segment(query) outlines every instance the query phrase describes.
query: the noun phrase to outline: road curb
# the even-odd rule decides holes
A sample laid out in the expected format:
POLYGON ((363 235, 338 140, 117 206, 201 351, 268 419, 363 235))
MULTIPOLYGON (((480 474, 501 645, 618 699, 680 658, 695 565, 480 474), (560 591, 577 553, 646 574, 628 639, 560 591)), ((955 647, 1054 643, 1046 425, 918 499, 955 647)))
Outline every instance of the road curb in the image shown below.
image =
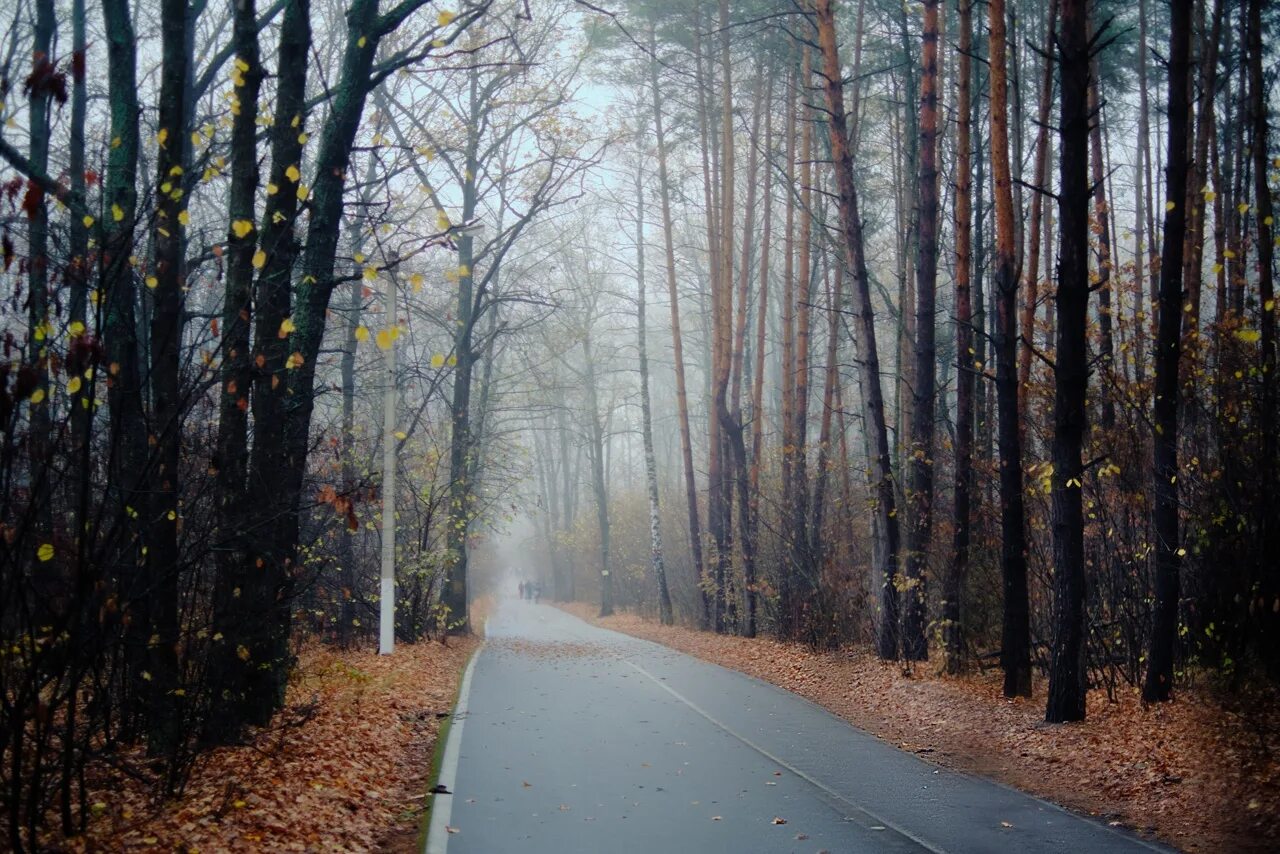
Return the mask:
MULTIPOLYGON (((475 666, 488 641, 482 641, 470 658, 463 675, 456 703, 451 715, 451 724, 445 744, 436 784, 445 788, 451 793, 456 790, 456 781, 460 755, 460 748, 468 706, 472 678, 475 666)), ((438 795, 433 798, 425 845, 423 854, 443 854, 447 851, 449 838, 449 822, 451 818, 452 794, 438 795)))

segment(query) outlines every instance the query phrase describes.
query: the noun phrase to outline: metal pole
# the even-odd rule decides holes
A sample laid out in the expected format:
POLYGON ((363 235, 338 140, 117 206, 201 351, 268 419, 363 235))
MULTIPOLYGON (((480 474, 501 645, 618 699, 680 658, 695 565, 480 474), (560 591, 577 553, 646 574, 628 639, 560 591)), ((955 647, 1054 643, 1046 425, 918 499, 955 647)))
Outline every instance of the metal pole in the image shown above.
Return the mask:
POLYGON ((395 504, 396 482, 396 342, 398 335, 396 308, 396 285, 394 273, 386 276, 385 307, 387 346, 383 352, 387 373, 384 391, 382 547, 380 601, 379 654, 391 654, 394 649, 395 593, 395 555, 396 525, 395 504))

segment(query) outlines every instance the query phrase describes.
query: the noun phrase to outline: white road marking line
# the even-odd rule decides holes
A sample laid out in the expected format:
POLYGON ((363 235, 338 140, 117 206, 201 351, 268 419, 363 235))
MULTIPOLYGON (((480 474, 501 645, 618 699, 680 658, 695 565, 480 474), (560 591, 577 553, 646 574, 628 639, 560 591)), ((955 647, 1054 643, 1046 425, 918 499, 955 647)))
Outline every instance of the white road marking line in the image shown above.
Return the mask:
POLYGON ((625 663, 640 673, 705 719, 721 730, 818 789, 834 800, 860 813, 875 824, 885 826, 934 854, 947 854, 946 849, 915 834, 851 801, 840 793, 724 724, 699 706, 662 681, 643 667, 629 660, 624 659, 625 663))
MULTIPOLYGON (((468 708, 472 677, 477 662, 486 645, 483 641, 472 657, 464 673, 456 706, 453 712, 453 718, 441 765, 438 783, 443 785, 451 792, 457 792, 456 782, 460 756, 460 747, 468 708)), ((425 854, 446 854, 449 838, 448 824, 451 818, 451 808, 455 794, 445 796, 433 795, 431 817, 425 847, 425 854)))

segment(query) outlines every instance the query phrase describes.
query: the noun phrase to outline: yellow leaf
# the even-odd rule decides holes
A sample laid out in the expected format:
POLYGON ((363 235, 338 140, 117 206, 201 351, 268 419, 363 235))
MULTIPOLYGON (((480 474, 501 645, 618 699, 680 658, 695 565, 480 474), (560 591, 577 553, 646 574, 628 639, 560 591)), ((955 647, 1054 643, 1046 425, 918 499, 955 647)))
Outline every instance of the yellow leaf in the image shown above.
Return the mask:
POLYGON ((286 177, 292 182, 298 181, 300 177, 300 171, 296 165, 290 165, 285 172, 286 177))
POLYGON ((1222 272, 1223 269, 1223 265, 1219 263, 1215 263, 1214 268, 1213 266, 1213 271, 1215 275, 1222 272))
POLYGON ((404 431, 396 431, 394 435, 397 440, 403 441, 407 439, 407 433, 404 431))
POLYGON ((367 40, 365 36, 361 36, 356 43, 359 48, 363 48, 367 45, 367 40))
POLYGON ((238 657, 243 661, 248 661, 250 657, 250 651, 243 645, 238 645, 236 652, 238 657))
POLYGON ((1263 221, 1264 225, 1270 227, 1274 221, 1272 216, 1266 216, 1263 221))
POLYGON ((55 553, 54 546, 48 542, 40 546, 37 550, 37 557, 40 562, 46 562, 52 559, 55 553))
POLYGON ((389 329, 380 329, 376 335, 376 341, 378 348, 385 351, 390 350, 393 345, 393 339, 389 329))
POLYGON ((242 72, 248 72, 251 67, 249 63, 241 57, 237 57, 235 60, 235 67, 242 72))
POLYGON ((83 224, 85 228, 91 228, 95 222, 94 217, 89 215, 85 215, 82 220, 83 224))
POLYGON ((74 338, 84 334, 86 330, 85 324, 81 321, 77 320, 71 322, 68 329, 70 336, 74 338))
POLYGON ((1166 201, 1165 210, 1170 212, 1176 208, 1176 203, 1172 200, 1166 201))
POLYGON ((296 327, 290 316, 283 319, 283 320, 279 328, 278 337, 283 338, 295 331, 296 327))
POLYGON ((44 388, 36 388, 29 397, 31 404, 36 405, 40 404, 45 398, 46 394, 44 388))
POLYGON ((365 281, 374 281, 377 277, 377 268, 371 265, 369 266, 365 266, 362 274, 365 281))
POLYGON ((436 220, 437 228, 441 231, 446 231, 451 227, 451 223, 447 214, 442 210, 438 210, 436 220))
POLYGON ((437 20, 438 26, 443 27, 447 26, 456 18, 456 14, 452 11, 442 10, 438 15, 437 20))
POLYGON ((157 135, 155 140, 160 147, 165 147, 169 133, 167 129, 161 128, 157 135))
POLYGON ((189 225, 190 220, 189 211, 185 210, 180 211, 178 215, 178 220, 181 225, 185 226, 189 225))
POLYGON ((78 392, 82 386, 82 382, 80 376, 73 376, 67 383, 67 390, 69 394, 74 394, 78 392))
POLYGON ((233 221, 232 228, 233 232, 237 238, 242 239, 254 230, 254 225, 250 220, 241 220, 233 221))
POLYGON ((422 274, 415 273, 410 278, 410 282, 412 289, 416 292, 421 290, 423 286, 424 280, 422 274))
POLYGON ((354 336, 358 342, 364 342, 368 340, 369 336, 369 331, 367 327, 360 325, 355 329, 354 336))
POLYGON ((112 204, 112 214, 114 222, 121 222, 124 218, 124 211, 119 204, 112 204))
POLYGON ((1250 206, 1247 202, 1243 202, 1238 205, 1238 211, 1240 214, 1244 214, 1248 212, 1250 206))
POLYGON ((1268 299, 1264 304, 1264 310, 1269 312, 1273 310, 1275 306, 1275 299, 1268 299))
POLYGON ((170 522, 176 520, 176 512, 173 510, 169 510, 167 514, 167 518, 170 522))
POLYGON ((363 253, 358 252, 353 255, 353 259, 357 264, 361 264, 365 261, 366 257, 363 253))
POLYGON ((265 251, 258 249, 255 253, 252 259, 252 265, 254 269, 262 269, 265 265, 267 258, 265 251))
POLYGON ((146 286, 150 289, 154 289, 158 287, 158 281, 157 277, 153 276, 148 276, 145 280, 146 286))
POLYGON ((279 187, 274 183, 269 182, 267 186, 267 195, 274 195, 278 193, 279 187))
POLYGON ((439 369, 443 367, 445 362, 445 358, 443 354, 437 354, 432 355, 431 364, 432 368, 439 369))
POLYGON ((1261 332, 1254 329, 1239 329, 1234 334, 1236 338, 1246 343, 1257 343, 1261 338, 1261 332))
POLYGON ((288 358, 286 362, 286 368, 291 370, 301 366, 304 364, 304 360, 300 352, 295 351, 288 358))
POLYGON ((1216 194, 1214 191, 1206 189, 1203 194, 1204 200, 1207 204, 1213 202, 1216 198, 1216 194))
POLYGON ((308 189, 305 184, 299 184, 296 191, 296 194, 299 201, 305 201, 309 194, 308 189))

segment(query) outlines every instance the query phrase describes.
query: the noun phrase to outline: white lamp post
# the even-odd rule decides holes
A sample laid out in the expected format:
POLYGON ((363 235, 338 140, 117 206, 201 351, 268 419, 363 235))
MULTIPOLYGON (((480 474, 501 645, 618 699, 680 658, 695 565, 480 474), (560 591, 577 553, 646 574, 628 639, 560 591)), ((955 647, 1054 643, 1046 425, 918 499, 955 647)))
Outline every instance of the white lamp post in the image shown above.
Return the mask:
POLYGON ((381 562, 379 652, 384 655, 391 654, 394 648, 395 591, 395 551, 396 529, 395 503, 396 483, 396 445, 395 430, 397 394, 396 383, 396 353, 397 305, 395 274, 391 273, 386 277, 385 310, 387 322, 388 347, 384 351, 384 361, 387 371, 384 394, 382 547, 381 562))

